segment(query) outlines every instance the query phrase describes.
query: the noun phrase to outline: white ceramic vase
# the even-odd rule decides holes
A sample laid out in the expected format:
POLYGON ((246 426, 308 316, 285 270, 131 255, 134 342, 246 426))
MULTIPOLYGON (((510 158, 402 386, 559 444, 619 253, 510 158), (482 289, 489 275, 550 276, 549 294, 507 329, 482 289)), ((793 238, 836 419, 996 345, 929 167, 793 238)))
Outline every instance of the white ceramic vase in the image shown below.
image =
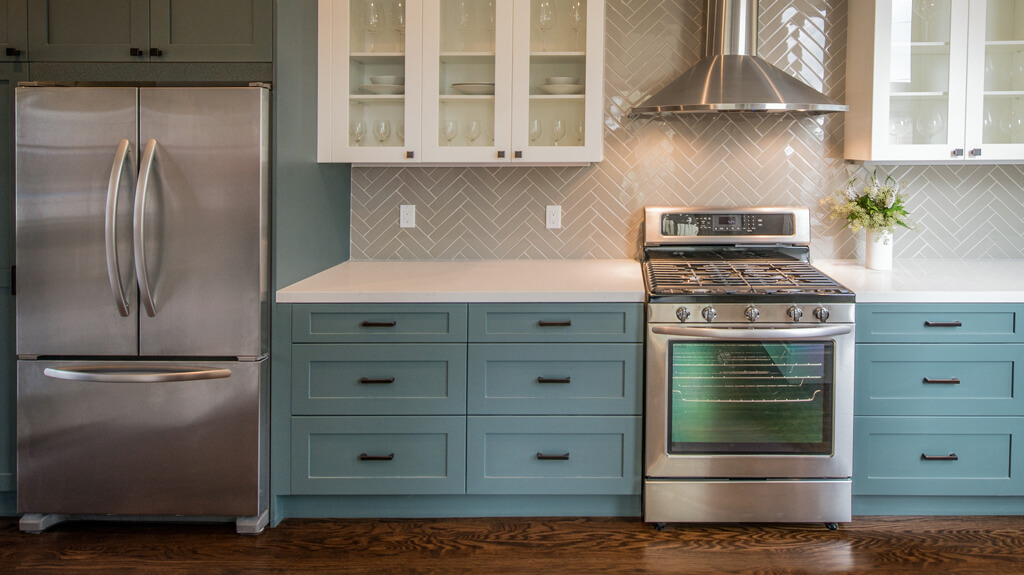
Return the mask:
POLYGON ((866 267, 873 270, 888 270, 892 269, 893 239, 891 232, 885 231, 876 231, 866 230, 866 267))

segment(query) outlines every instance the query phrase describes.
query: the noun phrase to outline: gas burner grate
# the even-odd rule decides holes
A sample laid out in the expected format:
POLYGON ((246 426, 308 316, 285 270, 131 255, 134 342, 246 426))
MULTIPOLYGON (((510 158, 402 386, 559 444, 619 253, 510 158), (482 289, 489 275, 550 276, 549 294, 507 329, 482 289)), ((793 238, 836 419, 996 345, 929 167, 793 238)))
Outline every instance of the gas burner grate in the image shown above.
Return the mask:
POLYGON ((701 260, 652 260, 646 262, 644 268, 650 293, 658 295, 689 294, 849 294, 848 290, 809 264, 797 261, 701 260))

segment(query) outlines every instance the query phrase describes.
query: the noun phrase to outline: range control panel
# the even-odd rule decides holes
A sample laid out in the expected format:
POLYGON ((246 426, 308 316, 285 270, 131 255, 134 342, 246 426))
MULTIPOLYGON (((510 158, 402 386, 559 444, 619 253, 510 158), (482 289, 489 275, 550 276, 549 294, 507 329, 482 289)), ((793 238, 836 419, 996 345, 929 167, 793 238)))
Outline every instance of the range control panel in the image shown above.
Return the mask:
POLYGON ((661 220, 661 232, 663 236, 689 237, 712 236, 790 236, 794 234, 795 226, 793 214, 775 213, 664 213, 661 220))

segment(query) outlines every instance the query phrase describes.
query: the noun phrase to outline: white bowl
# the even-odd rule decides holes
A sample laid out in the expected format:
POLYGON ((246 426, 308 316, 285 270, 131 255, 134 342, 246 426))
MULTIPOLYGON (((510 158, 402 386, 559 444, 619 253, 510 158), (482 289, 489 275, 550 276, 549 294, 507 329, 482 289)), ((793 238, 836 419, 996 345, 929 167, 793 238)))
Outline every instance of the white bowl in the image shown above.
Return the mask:
POLYGON ((405 87, 403 85, 381 84, 369 84, 362 86, 362 89, 371 94, 384 95, 395 95, 404 94, 405 87))
POLYGON ((584 85, 560 84, 553 84, 540 86, 540 90, 548 94, 557 95, 562 95, 579 94, 583 92, 585 87, 584 85))
POLYGON ((549 85, 571 85, 578 84, 580 78, 574 77, 569 77, 558 76, 554 77, 549 77, 545 79, 549 85))
POLYGON ((495 83, 453 83, 452 87, 454 90, 463 94, 472 95, 490 95, 495 93, 495 83))
POLYGON ((378 75, 376 76, 371 76, 369 79, 372 84, 397 85, 404 85, 405 80, 404 76, 392 75, 378 75))

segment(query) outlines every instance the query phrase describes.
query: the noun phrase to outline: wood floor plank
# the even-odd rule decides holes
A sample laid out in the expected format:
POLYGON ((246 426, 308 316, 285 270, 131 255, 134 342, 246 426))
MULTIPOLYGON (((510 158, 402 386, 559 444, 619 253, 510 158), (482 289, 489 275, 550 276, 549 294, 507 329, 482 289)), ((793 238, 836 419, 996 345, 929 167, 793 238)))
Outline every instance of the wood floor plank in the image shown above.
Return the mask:
POLYGON ((257 536, 236 536, 232 525, 204 524, 194 525, 109 522, 67 522, 41 534, 20 534, 15 518, 0 518, 0 573, 145 573, 150 574, 305 573, 518 574, 567 573, 608 574, 669 573, 791 574, 850 573, 1006 574, 1024 573, 1024 517, 860 517, 832 532, 819 525, 671 525, 663 532, 632 518, 520 518, 388 520, 287 520, 257 536))

